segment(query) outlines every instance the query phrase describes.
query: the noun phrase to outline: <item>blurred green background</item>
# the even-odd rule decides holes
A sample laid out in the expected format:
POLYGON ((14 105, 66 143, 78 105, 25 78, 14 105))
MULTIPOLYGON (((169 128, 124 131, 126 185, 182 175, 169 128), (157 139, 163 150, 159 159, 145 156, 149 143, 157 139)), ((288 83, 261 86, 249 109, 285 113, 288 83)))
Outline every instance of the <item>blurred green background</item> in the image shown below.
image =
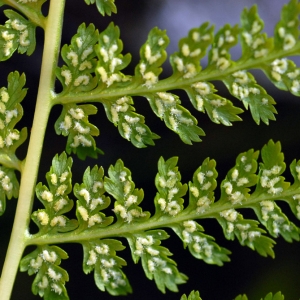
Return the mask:
MULTIPOLYGON (((177 135, 166 128, 163 122, 152 113, 146 99, 135 97, 135 105, 137 112, 146 116, 146 124, 161 137, 153 148, 137 149, 119 135, 117 128, 107 120, 102 105, 98 105, 99 113, 89 119, 100 129, 100 136, 96 139, 98 147, 106 153, 95 160, 89 158, 85 164, 75 157, 73 170, 74 182, 81 182, 82 175, 87 165, 102 165, 106 171, 119 157, 132 172, 132 176, 137 188, 144 188, 145 197, 141 207, 153 213, 154 209, 153 201, 156 192, 154 184, 154 179, 157 172, 157 161, 161 155, 166 159, 175 156, 179 156, 179 169, 182 175, 182 182, 187 183, 192 177, 193 173, 206 157, 215 158, 220 182, 233 165, 238 154, 251 148, 258 150, 271 139, 281 142, 288 166, 294 158, 300 159, 300 100, 286 92, 275 89, 260 71, 254 71, 257 81, 275 98, 278 113, 276 122, 271 122, 269 126, 264 124, 256 125, 247 110, 241 116, 244 120, 229 127, 212 123, 206 115, 194 110, 187 97, 182 91, 175 91, 180 97, 182 102, 199 121, 199 125, 207 133, 202 142, 190 146, 183 144, 177 135)), ((203 300, 229 300, 242 293, 247 293, 249 300, 259 299, 269 292, 282 291, 287 300, 300 299, 299 259, 300 243, 295 242, 290 244, 278 237, 275 249, 276 258, 263 258, 249 248, 241 247, 237 241, 227 241, 224 237, 221 228, 214 219, 201 221, 206 233, 215 237, 218 244, 232 251, 231 262, 221 267, 208 265, 193 258, 187 250, 183 250, 182 244, 176 236, 170 231, 171 238, 163 243, 174 254, 173 258, 178 264, 179 270, 189 276, 188 284, 179 286, 179 294, 168 292, 165 296, 157 290, 154 282, 147 280, 140 265, 133 265, 128 248, 118 254, 127 260, 128 264, 123 270, 128 277, 133 288, 133 294, 119 299, 179 299, 181 295, 194 289, 199 291, 203 300)), ((81 22, 94 23, 101 32, 112 21, 120 27, 125 53, 130 52, 133 56, 132 62, 126 72, 132 75, 135 64, 139 61, 139 49, 146 39, 151 28, 155 26, 167 30, 171 40, 169 53, 176 51, 179 39, 187 34, 190 28, 199 26, 206 21, 216 24, 217 29, 226 23, 234 24, 238 22, 240 13, 245 6, 250 7, 257 1, 251 0, 212 0, 208 1, 194 0, 115 0, 119 13, 111 17, 103 17, 98 14, 95 5, 87 6, 83 0, 67 0, 62 44, 69 43, 81 22)), ((23 120, 18 124, 19 130, 26 125, 30 130, 39 78, 40 61, 42 48, 38 44, 36 52, 32 57, 15 54, 11 60, 1 63, 0 87, 6 85, 6 77, 10 71, 18 70, 26 73, 27 79, 28 94, 22 104, 25 112, 23 120)), ((82 270, 82 249, 80 245, 62 245, 71 258, 62 262, 62 267, 69 269, 70 281, 66 286, 71 299, 109 299, 113 297, 98 290, 94 283, 93 274, 85 275, 82 270)), ((66 138, 54 135, 54 123, 62 108, 54 106, 48 126, 39 178, 45 184, 45 174, 49 169, 53 155, 64 150, 66 138)), ((286 2, 281 0, 262 0, 258 2, 260 16, 266 21, 266 32, 272 36, 272 29, 279 18, 281 6, 286 2)), ((15 198, 7 204, 7 212, 0 218, 0 265, 4 259, 16 203, 15 198)), ((19 273, 12 297, 13 300, 39 299, 31 294, 30 289, 33 278, 23 273, 19 273)), ((220 94, 232 100, 235 105, 242 107, 238 100, 232 98, 221 83, 215 82, 220 94)), ((299 227, 299 223, 286 206, 282 205, 283 210, 299 227)), ((161 78, 170 75, 170 66, 166 61, 161 78)), ((236 59, 240 56, 239 47, 234 47, 232 55, 236 59)), ((19 153, 20 157, 26 157, 26 143, 19 153)), ((38 30, 38 41, 42 43, 43 35, 42 30, 38 30)), ((245 211, 244 216, 249 218, 254 216, 252 212, 245 211)), ((287 167, 286 180, 292 180, 287 167)), ((42 207, 37 201, 34 208, 42 207)), ((1 23, 6 22, 2 16, 1 23)), ((58 83, 57 90, 61 89, 58 83)))

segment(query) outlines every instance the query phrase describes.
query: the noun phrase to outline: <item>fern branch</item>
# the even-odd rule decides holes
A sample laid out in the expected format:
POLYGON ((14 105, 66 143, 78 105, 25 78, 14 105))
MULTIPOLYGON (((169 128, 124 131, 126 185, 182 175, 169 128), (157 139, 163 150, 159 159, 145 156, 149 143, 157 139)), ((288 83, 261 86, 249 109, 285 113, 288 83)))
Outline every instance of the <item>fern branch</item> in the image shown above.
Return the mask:
POLYGON ((13 284, 21 257, 26 243, 24 242, 28 233, 29 220, 27 216, 30 214, 33 198, 33 192, 32 187, 35 185, 44 137, 49 114, 52 106, 50 99, 54 98, 51 93, 54 85, 54 67, 56 64, 58 56, 57 53, 58 49, 57 44, 53 41, 59 41, 60 39, 62 24, 62 17, 65 1, 59 1, 57 2, 51 1, 49 12, 48 21, 54 26, 48 26, 45 32, 46 38, 45 48, 42 65, 41 75, 41 79, 37 101, 35 115, 33 123, 35 130, 32 129, 26 161, 22 171, 21 186, 15 220, 10 243, 7 251, 7 255, 3 269, 0 283, 1 297, 4 299, 9 299, 13 284), (45 101, 47 98, 49 101, 45 101))

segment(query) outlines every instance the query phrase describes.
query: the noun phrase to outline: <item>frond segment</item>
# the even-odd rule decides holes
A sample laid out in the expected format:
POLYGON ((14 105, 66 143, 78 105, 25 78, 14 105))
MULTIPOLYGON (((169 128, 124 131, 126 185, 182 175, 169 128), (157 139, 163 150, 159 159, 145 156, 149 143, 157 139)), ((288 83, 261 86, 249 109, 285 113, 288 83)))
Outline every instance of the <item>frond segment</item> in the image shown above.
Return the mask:
POLYGON ((26 272, 30 275, 36 274, 35 278, 32 285, 32 291, 34 295, 38 295, 46 300, 58 299, 59 300, 68 300, 69 298, 65 286, 65 282, 69 281, 69 277, 67 273, 64 269, 60 267, 61 259, 67 259, 68 257, 67 253, 59 247, 55 246, 50 246, 46 245, 44 246, 38 246, 37 249, 32 252, 23 258, 20 263, 20 268, 21 272, 26 272))
POLYGON ((7 76, 8 83, 7 87, 2 87, 0 90, 0 161, 1 165, 0 170, 0 176, 1 180, 0 189, 0 216, 4 213, 6 206, 6 198, 9 199, 18 197, 19 191, 19 183, 15 174, 15 170, 21 171, 21 162, 17 157, 15 153, 18 147, 25 142, 27 135, 27 128, 24 128, 20 131, 15 128, 15 126, 21 119, 23 115, 23 109, 20 103, 21 103, 27 93, 27 89, 24 87, 26 80, 25 75, 17 72, 12 72, 7 76))
POLYGON ((91 5, 89 4, 94 4, 96 3, 97 8, 100 14, 104 16, 105 15, 111 15, 111 13, 116 13, 117 11, 117 9, 114 3, 116 1, 114 0, 85 0, 86 4, 91 5))
POLYGON ((69 220, 64 214, 72 209, 74 204, 72 200, 69 199, 68 195, 72 190, 72 183, 71 181, 72 175, 71 171, 72 161, 71 157, 67 158, 66 154, 62 153, 60 156, 56 155, 53 159, 52 166, 46 176, 48 185, 48 187, 44 185, 40 182, 36 187, 36 194, 38 198, 44 206, 46 208, 37 210, 32 213, 32 220, 36 223, 40 230, 38 235, 49 234, 54 234, 58 232, 66 232, 75 229, 78 225, 76 220, 69 220))
POLYGON ((4 61, 10 58, 17 49, 20 54, 26 53, 29 56, 34 52, 36 44, 35 33, 36 26, 31 22, 26 19, 18 13, 12 10, 5 10, 4 13, 9 19, 5 24, 0 26, 0 44, 1 48, 0 55, 0 61, 4 61))

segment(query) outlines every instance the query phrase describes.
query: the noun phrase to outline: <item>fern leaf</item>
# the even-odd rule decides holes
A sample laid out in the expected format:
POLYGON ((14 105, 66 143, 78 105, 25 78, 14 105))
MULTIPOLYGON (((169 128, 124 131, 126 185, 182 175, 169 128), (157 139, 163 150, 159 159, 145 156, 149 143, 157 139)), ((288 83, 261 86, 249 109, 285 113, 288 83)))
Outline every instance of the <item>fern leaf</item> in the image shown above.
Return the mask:
POLYGON ((250 191, 249 187, 257 185, 258 180, 258 176, 256 175, 257 167, 257 161, 259 153, 260 152, 252 150, 248 151, 240 154, 236 160, 236 165, 228 173, 223 181, 221 185, 221 199, 218 201, 222 201, 226 202, 229 201, 233 204, 240 203, 240 204, 247 200, 250 196, 250 191))
POLYGON ((121 268, 126 265, 126 261, 116 255, 116 251, 124 250, 125 247, 119 241, 115 240, 103 239, 105 240, 98 240, 83 242, 82 244, 84 252, 83 270, 87 274, 94 270, 94 276, 95 282, 98 288, 102 291, 106 291, 112 295, 125 295, 132 292, 131 287, 126 277, 122 271, 121 268))
POLYGON ((213 237, 202 233, 204 230, 202 226, 196 222, 192 220, 188 220, 183 222, 179 224, 173 225, 171 227, 181 239, 183 242, 185 247, 187 246, 192 255, 198 259, 202 259, 204 261, 209 264, 214 264, 222 266, 224 262, 230 261, 228 256, 231 252, 215 243, 213 237))
POLYGON ((116 199, 114 206, 114 211, 116 215, 119 222, 144 222, 149 218, 150 214, 149 212, 144 212, 139 205, 143 199, 144 193, 142 189, 135 189, 135 185, 131 178, 131 172, 126 168, 121 160, 118 160, 115 166, 110 166, 108 171, 109 177, 105 177, 104 184, 105 190, 110 194, 116 199))
POLYGON ((134 112, 133 102, 132 97, 126 96, 113 100, 107 101, 103 103, 105 110, 107 116, 109 120, 117 126, 121 136, 126 139, 131 141, 133 145, 139 148, 147 147, 145 145, 154 145, 154 139, 158 139, 160 137, 152 132, 146 124, 145 126, 144 116, 141 115, 134 112))
POLYGON ((186 184, 182 185, 180 172, 179 173, 177 165, 178 157, 173 157, 166 161, 161 157, 158 163, 158 167, 159 173, 156 175, 155 182, 158 192, 156 195, 155 200, 156 212, 155 217, 157 218, 162 216, 173 217, 179 214, 183 209, 183 203, 184 201, 182 197, 186 194, 188 188, 186 184))
POLYGON ((78 232, 88 229, 89 230, 93 230, 97 227, 104 227, 108 225, 113 222, 113 217, 107 217, 99 211, 104 209, 108 207, 110 203, 110 198, 104 195, 105 191, 104 188, 103 177, 104 173, 103 168, 98 168, 96 165, 91 171, 89 167, 85 172, 83 178, 83 182, 81 185, 77 184, 74 185, 74 195, 78 198, 76 211, 79 222, 78 232))
POLYGON ((147 40, 145 44, 141 47, 140 52, 140 60, 139 64, 135 67, 135 81, 140 82, 149 89, 158 82, 158 77, 162 70, 161 66, 167 57, 166 48, 169 43, 169 39, 165 31, 159 29, 156 27, 149 32, 147 40))
MULTIPOLYGON (((275 28, 274 37, 274 51, 277 52, 285 51, 289 51, 296 47, 299 34, 298 25, 299 27, 299 22, 298 18, 300 11, 300 4, 296 1, 293 0, 288 3, 284 5, 281 13, 281 20, 277 24, 275 28)), ((278 58, 271 62, 271 64, 265 64, 262 66, 263 70, 275 86, 280 89, 289 91, 298 97, 300 95, 299 80, 299 68, 297 68, 294 62, 285 58, 278 58)))
POLYGON ((97 108, 93 105, 89 104, 81 105, 71 104, 63 105, 63 109, 61 114, 55 123, 55 129, 57 134, 61 134, 65 136, 68 136, 66 148, 67 154, 76 153, 79 158, 83 160, 88 156, 95 158, 97 158, 99 154, 103 154, 103 152, 97 147, 93 136, 98 136, 99 132, 98 128, 89 122, 88 116, 96 114, 97 108))
POLYGON ((17 49, 20 54, 26 53, 29 56, 34 52, 36 44, 35 33, 36 26, 31 22, 26 19, 18 13, 14 11, 10 10, 5 10, 4 13, 9 19, 5 24, 0 26, 0 45, 2 50, 0 52, 0 61, 4 61, 10 58, 17 49))
POLYGON ((197 213, 201 213, 205 212, 205 210, 209 209, 210 205, 214 202, 214 191, 217 186, 216 177, 217 179, 218 174, 215 168, 216 166, 216 162, 207 158, 198 169, 194 172, 193 177, 193 181, 189 183, 189 205, 186 209, 186 211, 196 211, 197 213))
POLYGON ((123 42, 119 39, 120 33, 119 28, 112 23, 110 23, 106 30, 100 33, 98 44, 95 46, 95 50, 98 57, 98 63, 96 69, 96 73, 98 78, 99 84, 98 89, 102 90, 104 88, 128 85, 132 77, 124 75, 121 71, 130 63, 131 59, 131 55, 127 54, 123 56, 121 53, 123 49, 123 42))
POLYGON ((65 282, 69 280, 68 274, 65 270, 60 267, 61 259, 67 259, 68 257, 67 253, 63 250, 56 246, 51 246, 46 245, 42 246, 38 246, 34 251, 27 255, 21 260, 20 264, 20 268, 21 272, 26 272, 30 275, 36 274, 35 278, 32 285, 32 291, 34 295, 38 295, 46 300, 58 299, 59 300, 68 300, 69 298, 65 286, 65 282))
MULTIPOLYGON (((166 47, 169 43, 169 39, 165 31, 155 27, 150 32, 146 41, 140 50, 140 60, 135 69, 134 76, 126 75, 121 72, 129 63, 131 59, 130 54, 122 55, 123 45, 120 36, 119 28, 112 23, 100 35, 94 49, 98 59, 95 67, 93 63, 87 72, 86 91, 82 80, 76 89, 77 93, 74 99, 62 93, 56 99, 56 103, 66 103, 95 101, 103 103, 107 116, 118 128, 121 135, 138 147, 143 147, 154 144, 153 140, 159 137, 144 124, 144 117, 134 111, 132 106, 118 105, 118 101, 133 104, 132 96, 141 96, 147 98, 154 113, 165 122, 167 127, 177 133, 183 142, 189 144, 201 141, 200 137, 205 135, 203 130, 197 126, 197 120, 181 103, 180 98, 171 91, 181 89, 186 91, 194 108, 199 111, 206 112, 211 120, 216 123, 230 126, 233 122, 242 120, 239 115, 244 111, 240 108, 235 106, 230 100, 218 95, 211 81, 217 80, 222 81, 233 96, 243 102, 246 109, 250 109, 254 121, 259 125, 261 121, 268 125, 270 120, 275 120, 276 109, 274 100, 263 87, 258 84, 249 70, 257 68, 263 70, 277 87, 291 91, 294 95, 300 95, 299 70, 293 61, 285 58, 298 53, 298 14, 300 9, 297 1, 293 0, 283 8, 281 20, 275 27, 275 38, 269 38, 263 31, 264 24, 258 13, 256 5, 249 9, 244 9, 241 16, 241 25, 231 26, 227 24, 214 34, 214 28, 207 23, 191 30, 188 35, 179 41, 179 50, 169 56, 173 72, 171 76, 163 80, 159 79, 162 69, 162 65, 167 57, 166 47), (242 50, 241 57, 236 61, 232 60, 230 51, 241 39, 242 50), (208 51, 208 65, 204 69, 199 62, 205 55, 208 51), (98 81, 95 87, 95 77, 98 81)), ((73 78, 70 70, 63 67, 57 76, 65 84, 67 79, 71 85, 73 78)), ((90 5, 95 1, 87 0, 90 5)))
POLYGON ((182 300, 202 300, 198 291, 192 291, 188 296, 187 298, 186 294, 182 295, 183 296, 179 299, 182 300))
POLYGON ((77 221, 68 219, 64 214, 72 209, 73 205, 73 201, 69 199, 68 195, 72 190, 71 176, 72 176, 71 170, 72 162, 72 158, 67 158, 66 154, 63 152, 60 156, 56 155, 52 162, 52 166, 46 176, 48 185, 48 187, 44 185, 40 182, 36 187, 36 194, 38 198, 45 207, 45 209, 40 209, 32 213, 32 220, 36 223, 40 230, 39 235, 46 234, 44 233, 52 234, 69 231, 74 229, 78 226, 77 221))
POLYGON ((248 297, 245 295, 241 295, 237 296, 234 300, 248 300, 248 297))
POLYGON ((277 293, 273 295, 273 293, 268 293, 263 300, 284 300, 284 296, 280 293, 282 292, 277 292, 277 293))
POLYGON ((99 35, 98 30, 97 31, 92 23, 87 28, 84 23, 79 26, 76 34, 71 38, 71 45, 64 45, 62 48, 61 53, 63 60, 68 64, 56 69, 56 75, 62 84, 63 86, 63 93, 77 93, 83 91, 91 91, 97 84, 96 78, 91 75, 95 68, 96 64, 94 45, 97 43, 99 35))
POLYGON ((117 11, 117 9, 114 3, 116 1, 114 0, 85 0, 85 1, 88 5, 96 3, 97 8, 100 13, 100 14, 104 16, 106 14, 110 16, 112 12, 113 13, 116 13, 117 11))
POLYGON ((243 71, 239 71, 229 76, 225 79, 223 81, 232 95, 236 97, 242 101, 247 110, 249 106, 253 118, 256 123, 259 124, 261 119, 267 126, 270 120, 275 120, 274 113, 278 113, 277 112, 273 105, 275 102, 273 98, 269 95, 266 92, 262 87, 257 84, 254 78, 250 73, 243 71))
POLYGON ((0 168, 0 176, 1 180, 0 191, 0 216, 4 213, 6 206, 6 198, 10 199, 13 197, 17 198, 19 191, 19 183, 14 170, 21 170, 21 163, 15 153, 18 147, 25 142, 27 135, 27 129, 25 128, 19 131, 13 127, 20 121, 23 115, 23 109, 20 103, 21 103, 25 96, 27 91, 24 87, 26 81, 24 73, 21 75, 17 72, 11 72, 8 77, 8 86, 0 88, 0 162, 2 165, 0 168))
POLYGON ((227 126, 231 126, 232 124, 231 122, 243 120, 237 115, 243 112, 243 110, 237 107, 233 106, 232 102, 229 100, 214 93, 214 92, 218 91, 214 87, 212 83, 206 82, 197 82, 186 88, 185 89, 193 105, 197 110, 202 112, 206 112, 211 120, 212 121, 218 124, 222 123, 222 124, 227 126))
MULTIPOLYGON (((194 257, 207 263, 221 265, 229 260, 230 251, 218 245, 212 236, 205 234, 200 219, 210 218, 217 220, 222 227, 225 238, 231 240, 238 239, 239 243, 256 251, 261 255, 274 257, 273 249, 275 241, 266 234, 276 238, 279 234, 287 241, 299 240, 299 230, 282 211, 278 203, 281 200, 288 202, 293 212, 299 218, 300 161, 293 161, 290 168, 296 182, 291 185, 281 176, 285 169, 284 157, 279 143, 274 143, 271 139, 261 152, 262 161, 257 172, 259 152, 252 149, 238 155, 235 165, 229 171, 220 185, 220 199, 215 201, 215 190, 217 186, 217 177, 216 162, 208 158, 197 168, 189 185, 189 203, 185 206, 183 198, 187 195, 188 185, 181 183, 181 175, 177 167, 178 157, 173 157, 167 160, 160 158, 158 164, 158 173, 155 179, 157 191, 154 201, 156 212, 151 218, 149 212, 144 212, 141 206, 144 195, 143 189, 136 189, 129 170, 120 159, 108 169, 108 177, 104 177, 104 170, 96 166, 85 171, 82 184, 74 184, 74 194, 78 198, 76 213, 79 225, 63 215, 72 208, 73 202, 67 197, 71 190, 71 170, 72 160, 63 154, 54 158, 50 171, 46 175, 48 187, 38 183, 36 190, 37 196, 46 208, 33 213, 32 218, 41 230, 30 239, 30 243, 44 244, 50 239, 52 244, 64 240, 81 243, 84 250, 84 260, 83 267, 85 274, 94 271, 95 282, 100 290, 106 290, 113 295, 130 293, 131 288, 127 279, 121 268, 126 265, 125 261, 116 255, 116 251, 123 250, 124 246, 114 238, 119 237, 126 238, 129 244, 133 261, 141 263, 147 278, 155 281, 158 288, 164 293, 167 289, 177 292, 178 286, 187 280, 186 275, 180 273, 169 249, 160 244, 170 237, 164 228, 172 229, 194 257), (110 201, 105 192, 115 198, 113 211, 116 216, 116 222, 112 216, 107 216, 101 211, 109 207, 110 201), (253 209, 258 220, 244 218, 242 213, 243 209, 253 209), (262 229, 260 225, 264 226, 267 230, 262 229)), ((236 299, 246 299, 244 295, 236 299)))
POLYGON ((196 125, 198 123, 195 117, 193 117, 189 111, 179 104, 181 103, 179 99, 176 95, 169 93, 159 92, 153 95, 148 95, 147 98, 153 111, 154 111, 157 116, 164 120, 166 126, 178 134, 183 142, 187 144, 192 144, 192 141, 197 142, 202 140, 198 137, 204 135, 204 131, 196 125))
POLYGON ((178 271, 175 261, 169 258, 171 254, 167 248, 160 246, 160 241, 169 238, 168 234, 162 230, 154 230, 136 234, 130 234, 127 238, 132 252, 133 260, 137 263, 140 257, 141 259, 143 268, 147 277, 151 280, 155 280, 157 287, 161 292, 165 293, 166 288, 174 292, 178 291, 177 285, 180 284, 185 283, 187 279, 186 275, 183 274, 178 271))

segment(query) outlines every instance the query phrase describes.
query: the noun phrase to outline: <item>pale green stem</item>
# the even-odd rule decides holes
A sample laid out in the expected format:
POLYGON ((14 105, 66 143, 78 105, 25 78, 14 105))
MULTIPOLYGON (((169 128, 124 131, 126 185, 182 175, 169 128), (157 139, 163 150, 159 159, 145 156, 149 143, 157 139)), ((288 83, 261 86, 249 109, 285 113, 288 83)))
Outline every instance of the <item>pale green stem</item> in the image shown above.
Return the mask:
POLYGON ((65 0, 51 0, 50 4, 48 17, 45 30, 45 40, 40 82, 37 98, 36 108, 26 160, 22 173, 20 189, 14 224, 0 281, 0 300, 9 300, 18 269, 20 260, 26 245, 26 240, 29 234, 28 229, 35 189, 36 180, 39 167, 44 137, 50 111, 53 104, 54 92, 53 93, 55 68, 57 64, 58 53, 60 44, 64 6, 65 6, 65 0))

